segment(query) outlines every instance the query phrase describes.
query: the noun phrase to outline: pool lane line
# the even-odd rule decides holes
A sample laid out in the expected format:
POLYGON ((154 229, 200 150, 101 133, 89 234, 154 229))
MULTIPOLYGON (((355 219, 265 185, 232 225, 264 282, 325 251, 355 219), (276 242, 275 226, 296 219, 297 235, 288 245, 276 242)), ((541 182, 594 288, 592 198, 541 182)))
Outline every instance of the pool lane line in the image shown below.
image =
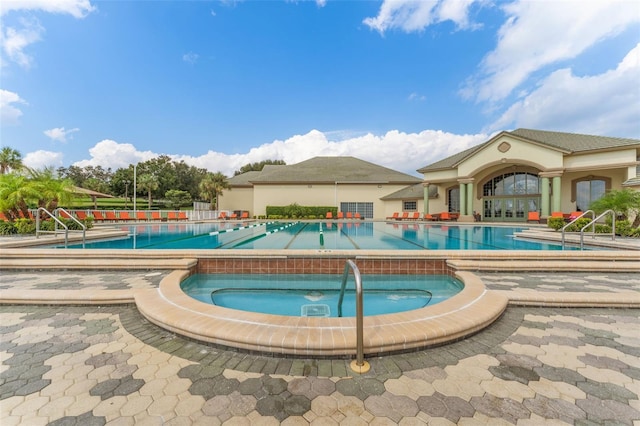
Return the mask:
POLYGON ((262 226, 266 226, 270 224, 277 223, 275 222, 267 222, 263 223, 258 223, 250 225, 237 227, 234 228, 215 231, 210 232, 209 235, 212 236, 218 235, 223 233, 227 233, 240 230, 253 228, 256 227, 262 226))
MULTIPOLYGON (((277 228, 272 228, 272 230, 268 231, 267 231, 263 234, 258 235, 245 240, 241 241, 233 246, 232 248, 236 248, 237 247, 245 244, 265 237, 268 235, 273 234, 297 224, 301 222, 297 221, 296 222, 292 222, 277 228)), ((270 222, 270 224, 277 223, 279 222, 270 222)))

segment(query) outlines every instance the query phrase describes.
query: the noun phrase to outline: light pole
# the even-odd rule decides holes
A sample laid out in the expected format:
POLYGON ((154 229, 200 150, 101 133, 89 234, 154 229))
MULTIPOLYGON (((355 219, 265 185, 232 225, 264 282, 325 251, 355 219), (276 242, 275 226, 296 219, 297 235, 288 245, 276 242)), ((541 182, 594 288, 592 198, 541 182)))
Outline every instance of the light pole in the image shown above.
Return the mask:
POLYGON ((125 209, 128 209, 128 187, 130 183, 129 179, 124 181, 125 185, 125 209))
POLYGON ((136 203, 137 197, 137 164, 134 164, 134 172, 133 191, 134 191, 133 198, 133 203, 134 217, 138 216, 137 215, 137 207, 136 203))

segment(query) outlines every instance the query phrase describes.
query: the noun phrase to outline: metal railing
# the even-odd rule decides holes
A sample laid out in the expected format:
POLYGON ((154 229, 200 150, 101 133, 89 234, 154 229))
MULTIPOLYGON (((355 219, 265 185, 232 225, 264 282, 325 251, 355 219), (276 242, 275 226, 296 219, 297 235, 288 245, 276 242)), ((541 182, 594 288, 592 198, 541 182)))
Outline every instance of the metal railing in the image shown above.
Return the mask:
POLYGON ((595 212, 592 210, 587 210, 572 220, 561 228, 562 235, 561 240, 561 244, 563 251, 565 247, 565 233, 567 228, 580 219, 590 213, 592 221, 591 220, 590 225, 593 224, 593 229, 595 233, 595 223, 594 225, 595 212))
POLYGON ((609 209, 601 214, 595 218, 589 223, 580 229, 580 249, 583 250, 584 246, 584 230, 590 226, 592 226, 592 238, 595 238, 595 223, 602 218, 611 213, 612 219, 612 240, 615 240, 615 229, 616 214, 613 210, 609 209))
POLYGON ((360 272, 355 263, 351 260, 347 260, 345 264, 342 280, 340 294, 338 302, 338 317, 342 317, 342 307, 349 271, 351 270, 354 276, 356 296, 356 365, 362 368, 365 364, 364 358, 363 337, 363 299, 362 282, 360 272))
POLYGON ((52 234, 56 235, 61 232, 60 228, 64 229, 64 247, 68 248, 68 235, 70 230, 67 225, 60 220, 60 212, 63 212, 66 216, 65 218, 72 220, 78 224, 82 229, 82 247, 85 248, 86 238, 86 226, 68 212, 62 208, 58 208, 53 213, 42 207, 37 209, 35 216, 36 222, 36 238, 39 238, 40 234, 52 233, 52 234), (55 225, 53 231, 40 230, 41 220, 41 213, 42 213, 54 220, 55 225))

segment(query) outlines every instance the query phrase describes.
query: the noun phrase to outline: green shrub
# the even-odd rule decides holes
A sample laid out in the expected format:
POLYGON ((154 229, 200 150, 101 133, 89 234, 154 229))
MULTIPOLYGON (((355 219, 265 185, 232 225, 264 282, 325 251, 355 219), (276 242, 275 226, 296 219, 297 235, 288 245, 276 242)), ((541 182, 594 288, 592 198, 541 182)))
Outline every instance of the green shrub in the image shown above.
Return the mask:
POLYGON ((36 225, 34 220, 24 218, 20 218, 14 221, 14 223, 18 234, 34 234, 36 229, 36 225))
POLYGON ((16 226, 12 222, 6 221, 0 221, 0 235, 13 235, 18 233, 16 226))
POLYGON ((565 224, 564 218, 555 217, 552 217, 548 218, 547 223, 548 227, 549 227, 557 231, 561 229, 565 224))
POLYGON ((609 233, 609 235, 612 231, 611 225, 605 224, 596 224, 595 231, 597 233, 609 233))
POLYGON ((582 228, 590 223, 592 219, 584 217, 577 220, 569 226, 566 229, 567 232, 579 232, 582 228))

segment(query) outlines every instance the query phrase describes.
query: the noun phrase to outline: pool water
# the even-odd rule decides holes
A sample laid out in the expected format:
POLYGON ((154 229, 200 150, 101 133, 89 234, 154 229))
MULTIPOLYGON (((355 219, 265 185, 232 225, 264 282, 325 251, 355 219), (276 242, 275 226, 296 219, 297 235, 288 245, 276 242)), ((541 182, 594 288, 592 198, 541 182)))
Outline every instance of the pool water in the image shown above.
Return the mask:
MULTIPOLYGON (((341 222, 325 221, 321 222, 269 222, 246 224, 235 222, 184 224, 162 224, 121 226, 128 233, 127 237, 105 241, 86 242, 86 248, 123 249, 299 249, 345 250, 362 249, 393 250, 561 250, 560 244, 529 241, 513 237, 515 233, 526 228, 521 227, 434 224, 428 223, 398 223, 354 221, 341 222)), ((80 244, 69 247, 81 248, 80 244)))
MULTIPOLYGON (((218 306, 239 310, 278 315, 299 316, 338 317, 338 302, 342 278, 339 274, 196 274, 183 281, 181 287, 186 294, 200 301, 218 306)), ((363 289, 363 308, 365 316, 402 312, 417 309, 438 303, 451 297, 462 290, 463 284, 456 279, 447 275, 390 275, 372 274, 361 276, 363 289)), ((355 317, 355 295, 353 277, 349 277, 342 306, 342 317, 355 317)))

